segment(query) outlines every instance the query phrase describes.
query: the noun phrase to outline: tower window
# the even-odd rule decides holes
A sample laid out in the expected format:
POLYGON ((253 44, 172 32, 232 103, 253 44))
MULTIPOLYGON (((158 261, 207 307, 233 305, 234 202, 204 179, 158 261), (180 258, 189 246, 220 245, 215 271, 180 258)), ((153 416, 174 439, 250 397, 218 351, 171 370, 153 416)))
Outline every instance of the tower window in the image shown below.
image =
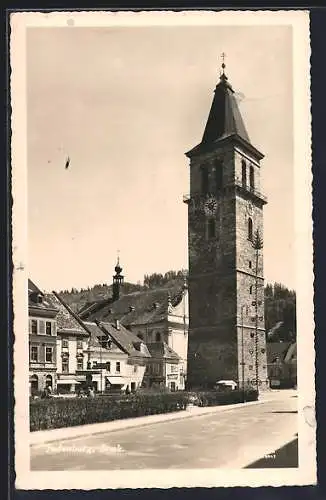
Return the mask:
POLYGON ((249 177, 250 189, 254 189, 255 185, 254 176, 254 168, 251 164, 250 167, 250 173, 249 177))
POLYGON ((207 230, 208 228, 207 234, 208 232, 208 238, 211 239, 216 237, 216 223, 215 219, 212 218, 208 220, 208 225, 207 230))
POLYGON ((216 191, 220 191, 222 189, 223 185, 223 165, 221 161, 217 161, 215 167, 215 177, 216 187, 216 191))
POLYGON ((253 223, 251 218, 249 218, 248 221, 248 240, 252 241, 253 237, 253 223))
POLYGON ((252 268, 252 262, 250 259, 248 264, 250 269, 252 268))
POLYGON ((241 163, 242 167, 242 185, 245 187, 247 183, 247 168, 246 163, 243 159, 241 163))
POLYGON ((252 294, 253 290, 253 286, 251 285, 249 289, 249 293, 252 294))
POLYGON ((209 191, 209 175, 208 168, 206 167, 202 167, 201 170, 201 188, 202 194, 207 194, 209 191))

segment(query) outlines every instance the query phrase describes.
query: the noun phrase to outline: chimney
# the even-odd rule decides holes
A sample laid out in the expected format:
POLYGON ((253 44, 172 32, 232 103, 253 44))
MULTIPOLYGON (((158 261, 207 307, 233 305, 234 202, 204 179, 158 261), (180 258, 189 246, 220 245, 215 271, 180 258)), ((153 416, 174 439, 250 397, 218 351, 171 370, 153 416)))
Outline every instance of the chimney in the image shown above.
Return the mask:
POLYGON ((115 322, 115 328, 118 330, 120 330, 120 323, 118 319, 116 319, 115 322))

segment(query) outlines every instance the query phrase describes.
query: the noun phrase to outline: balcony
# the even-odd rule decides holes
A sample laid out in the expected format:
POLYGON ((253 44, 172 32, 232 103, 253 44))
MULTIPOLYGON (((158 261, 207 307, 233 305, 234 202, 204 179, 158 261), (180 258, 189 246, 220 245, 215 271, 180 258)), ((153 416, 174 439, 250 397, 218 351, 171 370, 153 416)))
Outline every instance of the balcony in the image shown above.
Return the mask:
POLYGON ((198 192, 188 193, 183 195, 183 203, 189 204, 192 201, 204 200, 206 198, 219 196, 220 194, 224 194, 235 188, 247 197, 255 199, 259 201, 263 204, 267 204, 267 197, 254 187, 249 186, 243 184, 241 180, 236 179, 231 183, 229 183, 223 186, 223 188, 215 192, 211 192, 203 193, 199 191, 198 192))

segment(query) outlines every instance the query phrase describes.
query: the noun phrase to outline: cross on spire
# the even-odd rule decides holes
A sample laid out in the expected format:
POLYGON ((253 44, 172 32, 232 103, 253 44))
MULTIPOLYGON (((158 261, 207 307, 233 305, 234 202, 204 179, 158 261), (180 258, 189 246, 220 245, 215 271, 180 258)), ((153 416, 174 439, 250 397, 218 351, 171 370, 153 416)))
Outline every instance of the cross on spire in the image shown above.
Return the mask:
POLYGON ((119 265, 119 257, 120 251, 118 248, 117 253, 117 262, 119 265))
POLYGON ((222 59, 222 71, 224 76, 224 71, 226 66, 225 63, 225 59, 226 55, 223 51, 221 55, 222 59))

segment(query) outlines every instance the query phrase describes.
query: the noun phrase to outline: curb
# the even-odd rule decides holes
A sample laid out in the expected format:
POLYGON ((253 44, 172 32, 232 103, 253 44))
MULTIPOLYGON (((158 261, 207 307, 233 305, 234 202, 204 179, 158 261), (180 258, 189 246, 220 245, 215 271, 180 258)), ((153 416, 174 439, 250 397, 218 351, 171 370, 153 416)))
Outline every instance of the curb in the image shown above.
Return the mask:
POLYGON ((46 430, 31 432, 29 442, 31 446, 39 444, 43 444, 55 441, 63 441, 71 439, 83 437, 129 429, 143 427, 159 423, 163 423, 190 418, 205 416, 209 414, 217 413, 259 404, 266 402, 263 398, 262 400, 210 407, 203 408, 193 407, 188 407, 187 410, 172 413, 146 416, 100 423, 96 424, 87 424, 83 426, 46 430))

